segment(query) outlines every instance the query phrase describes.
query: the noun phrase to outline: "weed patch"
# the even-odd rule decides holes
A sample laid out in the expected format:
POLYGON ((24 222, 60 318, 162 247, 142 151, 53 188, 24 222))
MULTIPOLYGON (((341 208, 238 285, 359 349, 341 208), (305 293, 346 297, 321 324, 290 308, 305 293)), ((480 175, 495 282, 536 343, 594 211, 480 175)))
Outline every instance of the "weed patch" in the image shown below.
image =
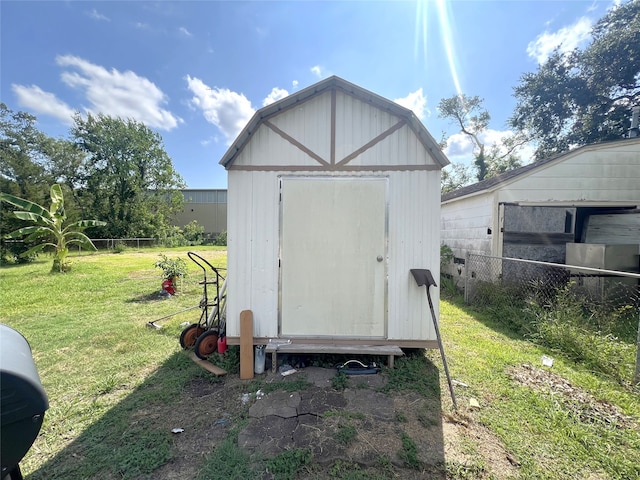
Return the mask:
POLYGON ((267 471, 273 475, 276 480, 293 480, 299 471, 311 462, 312 458, 311 451, 308 449, 293 449, 280 453, 273 458, 267 461, 267 471))
POLYGON ((415 443, 407 434, 403 432, 401 436, 402 444, 402 449, 397 453, 407 466, 413 469, 420 469, 421 463, 418 457, 418 451, 417 447, 415 443))
POLYGON ((336 375, 332 378, 331 383, 333 388, 338 391, 343 391, 348 385, 348 376, 343 372, 341 371, 336 373, 336 375))
POLYGON ((240 448, 232 436, 229 436, 215 449, 197 475, 198 480, 208 480, 213 478, 246 479, 256 478, 258 472, 252 464, 249 454, 240 448))
POLYGON ((416 353, 396 360, 394 368, 387 371, 389 377, 387 384, 383 387, 382 391, 386 393, 392 392, 413 391, 427 397, 439 397, 440 393, 439 377, 437 368, 425 357, 423 349, 416 353))
POLYGON ((335 435, 336 440, 340 443, 344 445, 350 445, 354 441, 357 436, 357 429, 352 425, 348 424, 346 425, 339 425, 335 435))

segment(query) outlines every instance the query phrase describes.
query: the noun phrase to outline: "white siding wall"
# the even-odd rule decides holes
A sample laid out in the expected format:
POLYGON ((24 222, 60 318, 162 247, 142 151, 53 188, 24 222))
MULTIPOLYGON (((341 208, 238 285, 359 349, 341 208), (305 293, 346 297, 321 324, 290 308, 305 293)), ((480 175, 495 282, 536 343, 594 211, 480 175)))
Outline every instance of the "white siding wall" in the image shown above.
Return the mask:
MULTIPOLYGON (((249 172, 231 170, 229 174, 228 279, 227 334, 231 337, 239 336, 239 315, 242 310, 251 309, 254 316, 254 336, 277 337, 278 319, 279 184, 278 175, 309 175, 304 172, 249 172)), ((418 288, 410 272, 410 268, 429 268, 435 279, 439 278, 439 205, 440 171, 425 172, 376 172, 372 175, 389 176, 388 321, 388 338, 400 340, 435 340, 435 333, 432 326, 424 288, 418 288)), ((439 290, 431 289, 435 310, 439 311, 439 290)), ((353 173, 340 173, 344 176, 357 176, 353 173)), ((360 175, 373 176, 367 172, 360 175)))
POLYGON ((481 254, 491 254, 491 244, 493 235, 493 196, 490 192, 467 198, 443 203, 441 209, 441 242, 449 246, 457 257, 464 258, 466 252, 481 254), (488 227, 492 229, 491 236, 487 232, 488 227))
MULTIPOLYGON (((388 317, 389 321, 388 335, 390 339, 436 340, 424 287, 418 288, 410 272, 412 268, 429 268, 439 284, 439 232, 440 211, 439 207, 440 189, 440 170, 430 172, 394 172, 390 173, 389 204, 389 270, 388 288, 389 296, 388 317)), ((432 287, 431 293, 437 317, 439 319, 439 289, 432 287)))
POLYGON ((551 163, 546 167, 502 187, 498 192, 498 202, 598 203, 602 205, 633 202, 640 203, 640 157, 639 144, 624 142, 623 145, 608 144, 580 151, 556 163, 551 163))
MULTIPOLYGON (((472 197, 449 201, 442 204, 440 225, 441 233, 441 241, 452 249, 455 256, 459 258, 465 258, 467 253, 492 255, 492 239, 498 235, 493 202, 494 194, 490 193, 484 193, 472 197), (488 228, 492 229, 492 234, 488 234, 488 228)), ((458 264, 450 264, 447 268, 447 273, 451 274, 456 278, 464 276, 464 265, 458 264)))

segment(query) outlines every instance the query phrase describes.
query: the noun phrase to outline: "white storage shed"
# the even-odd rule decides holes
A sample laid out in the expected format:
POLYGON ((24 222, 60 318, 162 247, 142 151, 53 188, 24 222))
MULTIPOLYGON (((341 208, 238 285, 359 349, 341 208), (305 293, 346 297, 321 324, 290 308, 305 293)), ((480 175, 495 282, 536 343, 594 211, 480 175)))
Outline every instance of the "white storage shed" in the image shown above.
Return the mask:
MULTIPOLYGON (((219 162, 228 170, 228 258, 227 343, 239 344, 241 310, 253 311, 254 345, 291 341, 295 345, 345 345, 360 346, 438 347, 424 290, 416 285, 409 269, 426 267, 439 279, 440 169, 449 163, 434 140, 412 111, 335 76, 293 94, 257 112, 219 162)), ((437 313, 439 290, 431 289, 437 313)))
POLYGON ((583 146, 562 154, 530 164, 447 194, 442 196, 441 226, 442 242, 452 248, 456 259, 449 271, 456 279, 464 276, 464 260, 467 253, 564 263, 566 256, 566 245, 571 243, 634 244, 640 243, 640 146, 640 137, 583 146))

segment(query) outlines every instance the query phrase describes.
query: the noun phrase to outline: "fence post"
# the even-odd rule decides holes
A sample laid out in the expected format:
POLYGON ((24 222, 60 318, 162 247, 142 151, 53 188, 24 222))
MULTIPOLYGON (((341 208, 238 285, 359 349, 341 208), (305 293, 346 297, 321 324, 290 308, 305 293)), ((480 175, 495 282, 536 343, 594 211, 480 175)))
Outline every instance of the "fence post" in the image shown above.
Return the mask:
POLYGON ((469 302, 469 295, 468 291, 469 277, 469 273, 470 269, 469 264, 469 252, 468 250, 465 254, 465 271, 464 292, 464 301, 467 305, 469 302))
POLYGON ((636 385, 640 382, 640 309, 638 309, 638 344, 636 350, 636 373, 633 378, 633 382, 635 386, 636 385))

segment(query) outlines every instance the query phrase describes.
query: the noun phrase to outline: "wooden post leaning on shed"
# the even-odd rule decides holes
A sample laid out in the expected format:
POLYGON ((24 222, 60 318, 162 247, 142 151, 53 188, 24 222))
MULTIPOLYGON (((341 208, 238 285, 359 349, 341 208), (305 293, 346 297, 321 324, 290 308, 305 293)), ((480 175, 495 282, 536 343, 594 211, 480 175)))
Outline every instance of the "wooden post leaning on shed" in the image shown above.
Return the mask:
POLYGON ((253 316, 251 310, 245 310, 240 313, 240 379, 252 379, 254 375, 253 344, 253 316))

